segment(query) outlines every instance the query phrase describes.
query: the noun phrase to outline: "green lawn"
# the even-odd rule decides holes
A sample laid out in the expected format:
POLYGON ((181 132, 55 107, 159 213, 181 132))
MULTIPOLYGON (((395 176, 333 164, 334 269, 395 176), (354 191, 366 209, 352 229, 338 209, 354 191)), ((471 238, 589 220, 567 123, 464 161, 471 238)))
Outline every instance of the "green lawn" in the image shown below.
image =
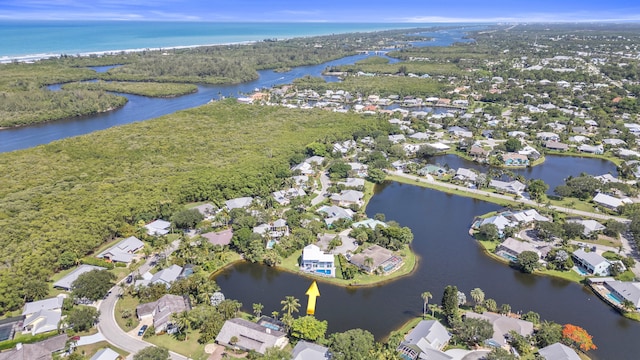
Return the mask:
POLYGON ((103 348, 109 348, 115 351, 123 357, 121 358, 125 358, 130 354, 123 350, 116 347, 105 341, 100 342, 96 343, 77 347, 75 351, 81 354, 87 359, 91 358, 98 351, 103 348))
POLYGON ((163 347, 175 352, 183 355, 195 360, 207 359, 208 355, 204 353, 204 344, 199 344, 197 340, 200 336, 199 331, 196 330, 192 330, 188 332, 186 340, 182 341, 177 340, 173 335, 164 334, 162 335, 154 335, 144 339, 146 341, 160 347, 163 347))
POLYGON ((127 332, 136 328, 139 322, 137 319, 135 312, 136 310, 136 306, 139 305, 139 300, 131 296, 125 295, 123 298, 119 299, 116 303, 114 315, 117 323, 123 330, 127 332), (125 308, 131 311, 131 319, 133 320, 131 326, 127 326, 127 319, 122 319, 122 312, 125 308))

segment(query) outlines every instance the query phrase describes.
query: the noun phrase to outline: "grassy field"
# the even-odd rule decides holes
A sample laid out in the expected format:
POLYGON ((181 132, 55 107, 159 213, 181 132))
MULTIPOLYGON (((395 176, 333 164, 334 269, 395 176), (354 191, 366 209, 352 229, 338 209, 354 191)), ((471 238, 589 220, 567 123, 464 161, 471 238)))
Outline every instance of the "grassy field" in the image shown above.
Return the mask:
POLYGON ((131 296, 126 295, 117 301, 114 312, 114 316, 120 328, 127 332, 136 328, 139 323, 135 314, 136 306, 139 305, 139 300, 131 296), (122 318, 122 312, 126 309, 131 311, 132 326, 127 326, 127 319, 122 318))

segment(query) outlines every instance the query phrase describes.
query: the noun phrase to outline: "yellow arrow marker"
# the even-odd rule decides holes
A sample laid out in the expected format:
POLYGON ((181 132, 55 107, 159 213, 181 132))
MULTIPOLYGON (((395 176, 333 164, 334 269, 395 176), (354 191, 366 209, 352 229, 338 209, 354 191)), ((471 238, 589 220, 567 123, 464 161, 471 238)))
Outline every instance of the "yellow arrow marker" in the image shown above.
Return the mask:
POLYGON ((320 294, 316 281, 314 281, 309 288, 305 294, 309 297, 308 298, 307 315, 315 315, 316 298, 320 296, 320 294))

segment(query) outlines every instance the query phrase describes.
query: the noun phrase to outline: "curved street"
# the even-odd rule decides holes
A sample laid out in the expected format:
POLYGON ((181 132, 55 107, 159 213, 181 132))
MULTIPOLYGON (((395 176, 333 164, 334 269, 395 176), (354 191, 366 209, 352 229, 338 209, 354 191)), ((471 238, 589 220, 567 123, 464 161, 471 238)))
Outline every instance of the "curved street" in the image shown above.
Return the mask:
MULTIPOLYGON (((111 289, 111 291, 107 297, 99 303, 98 307, 100 314, 98 325, 98 330, 104 337, 111 344, 130 353, 127 359, 132 359, 134 354, 147 347, 155 345, 142 340, 141 337, 137 337, 129 335, 119 327, 115 319, 115 305, 122 290, 119 284, 125 280, 123 279, 111 289)), ((143 273, 149 270, 152 266, 147 262, 131 275, 137 275, 134 273, 143 273)), ((177 249, 180 240, 177 240, 172 243, 170 248, 165 251, 165 255, 168 255, 177 249)), ((182 355, 170 351, 170 356, 172 360, 187 360, 188 358, 182 355)))

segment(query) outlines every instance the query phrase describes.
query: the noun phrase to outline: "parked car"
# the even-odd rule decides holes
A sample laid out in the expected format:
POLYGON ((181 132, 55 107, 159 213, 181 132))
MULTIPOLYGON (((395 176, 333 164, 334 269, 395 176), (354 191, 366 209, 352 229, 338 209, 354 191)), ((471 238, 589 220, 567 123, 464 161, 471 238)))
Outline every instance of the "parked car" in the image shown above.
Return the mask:
POLYGON ((129 284, 133 281, 133 277, 132 275, 128 275, 126 279, 126 283, 129 284))
POLYGON ((138 336, 143 336, 145 332, 148 327, 147 325, 143 325, 140 329, 138 333, 138 336))

